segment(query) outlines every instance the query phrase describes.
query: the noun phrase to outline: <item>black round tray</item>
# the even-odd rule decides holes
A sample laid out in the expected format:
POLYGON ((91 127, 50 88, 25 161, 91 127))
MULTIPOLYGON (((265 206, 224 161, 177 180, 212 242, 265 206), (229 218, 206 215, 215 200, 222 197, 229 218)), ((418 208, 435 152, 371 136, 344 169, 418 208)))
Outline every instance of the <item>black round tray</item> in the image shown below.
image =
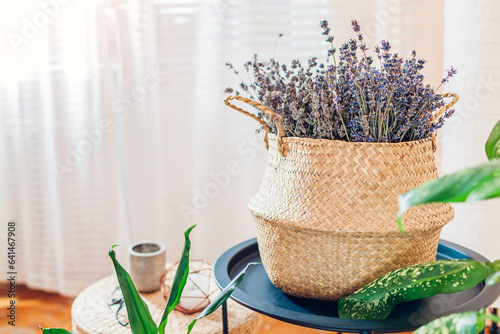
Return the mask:
MULTIPOLYGON (((500 285, 487 287, 482 283, 468 290, 447 295, 439 295, 429 298, 398 304, 388 318, 384 320, 358 320, 342 319, 338 317, 336 301, 331 302, 299 298, 287 295, 275 287, 270 281, 262 265, 250 266, 243 281, 234 291, 231 298, 246 307, 260 313, 292 324, 324 330, 347 332, 398 332, 411 331, 430 321, 445 315, 458 312, 468 311, 490 306, 500 294, 500 285)), ((260 256, 256 239, 252 239, 235 246, 224 253, 216 262, 214 268, 215 279, 219 287, 224 287, 250 262, 261 262, 260 256)), ((488 261, 485 257, 456 244, 440 240, 436 259, 473 259, 481 262, 488 261)))

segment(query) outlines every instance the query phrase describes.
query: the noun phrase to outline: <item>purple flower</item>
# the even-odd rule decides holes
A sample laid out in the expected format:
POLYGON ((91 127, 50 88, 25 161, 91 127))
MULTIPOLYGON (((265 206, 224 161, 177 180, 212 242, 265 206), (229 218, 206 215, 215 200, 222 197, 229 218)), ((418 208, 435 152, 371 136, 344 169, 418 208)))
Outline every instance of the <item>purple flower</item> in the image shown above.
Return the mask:
MULTIPOLYGON (((421 72, 425 64, 425 60, 417 58, 416 52, 412 51, 411 58, 405 59, 392 52, 389 42, 383 41, 373 49, 379 61, 374 65, 374 57, 367 55, 368 48, 365 43, 358 23, 354 19, 351 24, 358 38, 341 44, 337 51, 333 46, 334 38, 330 34, 328 23, 325 19, 320 25, 330 44, 328 55, 334 63, 319 63, 316 57, 310 58, 305 66, 298 60, 293 60, 290 65, 280 64, 274 59, 262 62, 256 57, 243 65, 245 69, 252 78, 249 84, 241 82, 240 87, 248 96, 253 96, 280 116, 288 136, 372 142, 395 142, 416 140, 426 138, 443 125, 446 119, 453 115, 453 110, 448 111, 436 121, 432 123, 432 113, 444 105, 442 98, 432 87, 424 84, 424 78, 421 72)), ((258 117, 265 121, 271 131, 276 132, 275 120, 259 112, 258 117)), ((453 66, 441 83, 445 83, 457 73, 453 66)), ((228 68, 238 75, 232 64, 227 63, 228 68)), ((226 93, 240 93, 229 88, 226 93)))
POLYGON ((451 67, 447 72, 447 76, 441 80, 443 84, 448 82, 451 77, 457 73, 457 70, 455 68, 451 67))
POLYGON ((351 23, 353 30, 358 33, 360 32, 360 27, 357 21, 358 20, 352 20, 351 23))
POLYGON ((381 49, 384 51, 388 51, 386 52, 390 51, 391 47, 389 43, 390 42, 388 42, 384 40, 382 40, 381 43, 381 49))

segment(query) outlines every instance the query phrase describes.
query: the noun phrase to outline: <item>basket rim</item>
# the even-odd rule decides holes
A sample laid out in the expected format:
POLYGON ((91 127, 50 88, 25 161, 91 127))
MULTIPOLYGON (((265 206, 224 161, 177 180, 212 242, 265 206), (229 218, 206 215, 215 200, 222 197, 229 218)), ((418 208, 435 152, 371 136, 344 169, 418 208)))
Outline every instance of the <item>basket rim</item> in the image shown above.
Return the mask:
MULTIPOLYGON (((296 137, 290 136, 282 137, 282 141, 293 142, 308 142, 312 144, 318 145, 323 144, 338 144, 354 146, 396 146, 401 147, 408 146, 412 146, 421 144, 432 143, 433 139, 432 135, 428 137, 416 140, 399 142, 366 142, 360 141, 358 142, 346 141, 335 139, 336 140, 328 139, 322 139, 303 137, 296 137)), ((276 141, 278 137, 275 133, 269 133, 268 137, 274 141, 276 141)))

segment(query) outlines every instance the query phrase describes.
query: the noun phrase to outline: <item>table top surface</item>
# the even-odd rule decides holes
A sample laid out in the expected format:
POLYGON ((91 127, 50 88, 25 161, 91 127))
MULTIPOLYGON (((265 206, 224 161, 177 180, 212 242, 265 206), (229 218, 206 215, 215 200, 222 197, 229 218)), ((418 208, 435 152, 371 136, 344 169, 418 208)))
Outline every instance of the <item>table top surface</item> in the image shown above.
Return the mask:
MULTIPOLYGON (((491 305, 500 294, 500 285, 487 287, 482 283, 468 290, 447 295, 440 295, 405 303, 399 303, 386 320, 362 320, 342 319, 338 317, 336 301, 324 301, 299 298, 287 295, 273 285, 269 279, 262 265, 250 266, 243 281, 233 293, 231 298, 243 305, 258 312, 286 322, 302 326, 325 330, 349 332, 359 332, 364 330, 378 332, 396 332, 411 331, 432 320, 453 313, 474 310, 491 305)), ((260 256, 256 239, 252 239, 235 246, 224 253, 217 261, 214 267, 215 280, 220 287, 224 287, 250 262, 261 262, 260 256)), ((440 241, 437 255, 437 259, 474 259, 481 262, 488 261, 486 258, 464 247, 445 241, 440 241)))
MULTIPOLYGON (((72 313, 73 333, 78 334, 131 334, 130 325, 123 326, 128 323, 128 319, 125 307, 120 309, 119 304, 112 304, 113 299, 119 299, 123 297, 118 287, 118 283, 115 275, 111 275, 100 280, 89 286, 78 295, 72 306, 72 313)), ((229 317, 229 328, 231 333, 242 333, 247 334, 256 333, 263 316, 230 300, 227 306, 229 317)), ((223 334, 221 308, 199 322, 193 329, 193 334, 223 334)), ((186 333, 189 325, 199 313, 187 314, 174 310, 169 316, 169 320, 167 324, 166 333, 186 333)), ((162 316, 166 302, 161 290, 159 290, 152 293, 140 293, 143 299, 147 305, 154 321, 158 324, 162 316)), ((211 300, 221 292, 213 280, 212 267, 205 262, 192 260, 189 269, 199 271, 207 269, 210 274, 210 296, 211 300)), ((166 283, 170 285, 175 274, 176 264, 167 264, 166 283)))

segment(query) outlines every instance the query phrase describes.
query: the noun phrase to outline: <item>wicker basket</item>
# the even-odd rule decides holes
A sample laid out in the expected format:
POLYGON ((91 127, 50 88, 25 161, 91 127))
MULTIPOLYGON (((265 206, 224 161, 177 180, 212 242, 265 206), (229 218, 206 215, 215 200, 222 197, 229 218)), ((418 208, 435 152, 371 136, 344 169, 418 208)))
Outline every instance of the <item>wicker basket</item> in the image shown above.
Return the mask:
MULTIPOLYGON (((284 292, 293 296, 326 300, 335 300, 350 294, 371 281, 390 271, 414 264, 435 260, 441 228, 453 218, 453 208, 448 204, 432 204, 411 209, 404 215, 406 235, 400 234, 395 223, 398 209, 398 196, 430 179, 438 177, 434 158, 435 142, 433 137, 417 141, 397 143, 369 143, 285 137, 283 129, 277 123, 278 135, 266 134, 266 141, 269 151, 269 158, 263 182, 258 192, 250 201, 249 207, 255 219, 259 248, 265 269, 273 284, 284 292)), ((240 97, 229 97, 225 102, 232 108, 248 114, 230 103, 231 98, 241 100, 254 106, 266 113, 273 114, 269 109, 256 102, 240 97)))

